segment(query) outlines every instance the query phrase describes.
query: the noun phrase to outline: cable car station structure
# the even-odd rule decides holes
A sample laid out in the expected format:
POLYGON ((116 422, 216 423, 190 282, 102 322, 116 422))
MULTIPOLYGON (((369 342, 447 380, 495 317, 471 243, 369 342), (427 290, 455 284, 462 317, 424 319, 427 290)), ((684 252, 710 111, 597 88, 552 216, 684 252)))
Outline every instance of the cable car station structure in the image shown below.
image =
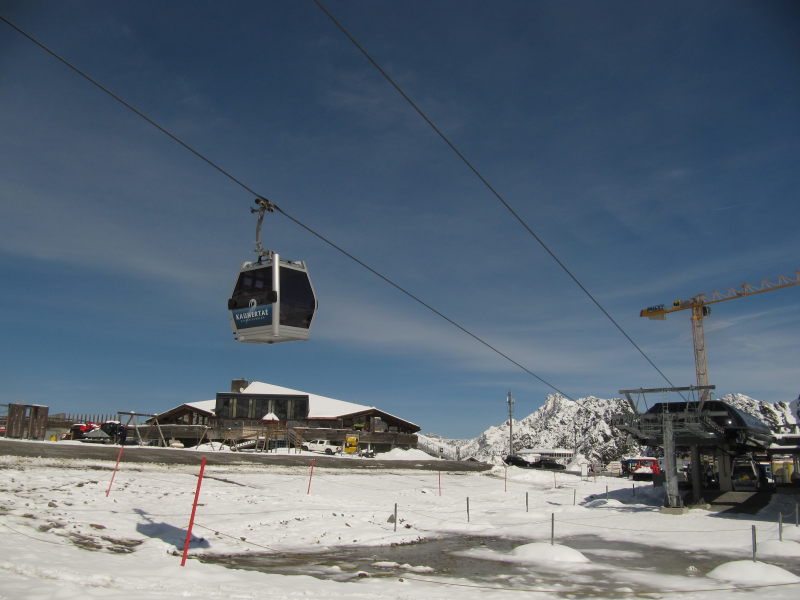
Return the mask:
POLYGON ((714 386, 679 387, 620 390, 632 407, 633 413, 619 418, 613 423, 617 428, 629 434, 643 445, 663 448, 667 495, 666 505, 671 508, 679 508, 684 505, 678 489, 676 454, 678 450, 689 451, 691 455, 691 466, 692 502, 697 504, 703 496, 701 455, 713 455, 719 471, 718 475, 720 492, 732 490, 732 474, 735 457, 753 453, 766 454, 775 440, 769 427, 759 420, 721 401, 708 399, 714 386), (679 393, 682 397, 685 392, 697 395, 701 400, 693 401, 659 402, 648 407, 645 400, 645 412, 640 412, 640 403, 649 394, 665 395, 671 393, 679 393))
POLYGON ((731 477, 734 457, 756 452, 767 454, 775 439, 769 427, 757 419, 719 401, 711 400, 711 393, 715 388, 709 381, 703 321, 711 313, 708 305, 793 286, 800 284, 800 271, 796 271, 794 277, 779 275, 776 281, 763 280, 759 286, 747 284, 686 299, 673 301, 671 306, 657 305, 643 309, 639 316, 663 321, 669 313, 690 309, 697 386, 621 390, 631 405, 634 414, 619 419, 615 425, 645 445, 663 447, 664 453, 668 507, 679 508, 683 505, 678 489, 675 453, 680 448, 689 450, 691 454, 692 502, 699 502, 702 496, 701 453, 713 454, 716 459, 720 491, 729 491, 732 487, 731 477), (683 401, 657 403, 642 413, 633 397, 643 398, 648 394, 663 394, 680 393, 683 401), (683 395, 684 391, 697 395, 697 401, 688 401, 683 395))

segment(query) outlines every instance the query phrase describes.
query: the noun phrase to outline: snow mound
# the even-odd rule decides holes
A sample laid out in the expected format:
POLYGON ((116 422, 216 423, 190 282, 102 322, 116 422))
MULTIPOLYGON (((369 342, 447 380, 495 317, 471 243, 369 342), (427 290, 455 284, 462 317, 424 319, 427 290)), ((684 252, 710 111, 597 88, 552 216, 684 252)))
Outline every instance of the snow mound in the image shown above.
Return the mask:
POLYGON ((774 584, 783 584, 800 583, 800 577, 782 568, 758 561, 740 560, 722 564, 708 573, 709 578, 745 585, 774 584))
POLYGON ((607 500, 603 497, 594 497, 593 499, 591 496, 589 501, 585 502, 584 506, 591 508, 601 507, 616 508, 621 508, 627 506, 618 500, 614 499, 609 499, 607 500))
POLYGON ((555 562, 586 563, 590 560, 580 552, 569 547, 561 545, 552 545, 548 543, 536 542, 516 547, 512 550, 511 555, 522 562, 555 562))
POLYGON ((432 460, 437 458, 428 454, 421 450, 415 449, 409 449, 405 450, 403 449, 395 448, 389 451, 378 454, 375 456, 382 459, 409 460, 432 460))

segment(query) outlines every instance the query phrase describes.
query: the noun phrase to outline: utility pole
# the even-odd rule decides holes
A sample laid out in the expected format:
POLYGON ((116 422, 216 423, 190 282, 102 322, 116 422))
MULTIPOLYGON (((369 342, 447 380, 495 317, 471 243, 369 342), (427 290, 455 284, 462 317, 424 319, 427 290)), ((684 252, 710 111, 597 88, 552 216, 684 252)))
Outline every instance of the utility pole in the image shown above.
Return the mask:
POLYGON ((510 390, 507 395, 507 399, 509 419, 509 455, 513 455, 513 408, 514 400, 510 390))

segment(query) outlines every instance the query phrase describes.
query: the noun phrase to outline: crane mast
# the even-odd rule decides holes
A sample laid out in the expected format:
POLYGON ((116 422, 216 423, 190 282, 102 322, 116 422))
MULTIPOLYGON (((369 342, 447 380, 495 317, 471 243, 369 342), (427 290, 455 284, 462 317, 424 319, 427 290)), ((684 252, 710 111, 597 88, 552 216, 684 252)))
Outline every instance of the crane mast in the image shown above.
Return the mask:
MULTIPOLYGON (((653 306, 643 309, 639 315, 654 320, 664 320, 669 313, 684 310, 691 310, 692 337, 694 350, 697 383, 698 387, 703 388, 709 386, 706 350, 704 336, 703 320, 711 313, 708 305, 793 286, 800 284, 800 269, 792 276, 779 275, 775 281, 763 280, 756 286, 746 283, 736 287, 730 288, 725 292, 714 291, 708 294, 700 294, 687 299, 673 301, 672 306, 660 305, 653 306)), ((701 406, 708 398, 709 390, 705 388, 700 398, 701 406)))
MULTIPOLYGON (((709 386, 707 360, 705 346, 703 320, 710 312, 706 306, 698 305, 692 307, 692 313, 691 320, 697 384, 699 386, 709 386)), ((705 402, 708 398, 710 390, 702 389, 700 401, 705 402)))

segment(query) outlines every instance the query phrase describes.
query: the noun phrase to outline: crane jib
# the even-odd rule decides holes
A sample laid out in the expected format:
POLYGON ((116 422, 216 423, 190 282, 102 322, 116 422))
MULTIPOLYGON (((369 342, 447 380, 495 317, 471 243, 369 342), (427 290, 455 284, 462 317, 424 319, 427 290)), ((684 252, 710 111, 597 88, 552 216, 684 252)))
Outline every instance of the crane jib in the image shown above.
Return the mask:
MULTIPOLYGON (((676 300, 672 302, 672 308, 667 308, 664 304, 648 307, 640 312, 640 317, 647 317, 652 320, 665 320, 667 314, 682 310, 691 309, 692 338, 694 350, 697 385, 701 388, 708 385, 708 371, 704 335, 703 320, 711 313, 708 305, 784 288, 800 284, 800 269, 793 278, 783 275, 779 275, 775 283, 763 279, 759 287, 744 283, 738 287, 728 288, 727 293, 715 292, 708 294, 701 294, 685 300, 676 300)), ((704 392, 701 402, 708 400, 708 392, 704 392)))
POLYGON ((800 284, 800 271, 796 271, 794 276, 779 275, 774 281, 762 280, 760 285, 745 284, 730 288, 725 292, 718 291, 702 294, 683 300, 674 300, 671 307, 661 304, 648 307, 639 312, 641 317, 650 317, 692 308, 696 306, 702 306, 758 294, 800 284))

